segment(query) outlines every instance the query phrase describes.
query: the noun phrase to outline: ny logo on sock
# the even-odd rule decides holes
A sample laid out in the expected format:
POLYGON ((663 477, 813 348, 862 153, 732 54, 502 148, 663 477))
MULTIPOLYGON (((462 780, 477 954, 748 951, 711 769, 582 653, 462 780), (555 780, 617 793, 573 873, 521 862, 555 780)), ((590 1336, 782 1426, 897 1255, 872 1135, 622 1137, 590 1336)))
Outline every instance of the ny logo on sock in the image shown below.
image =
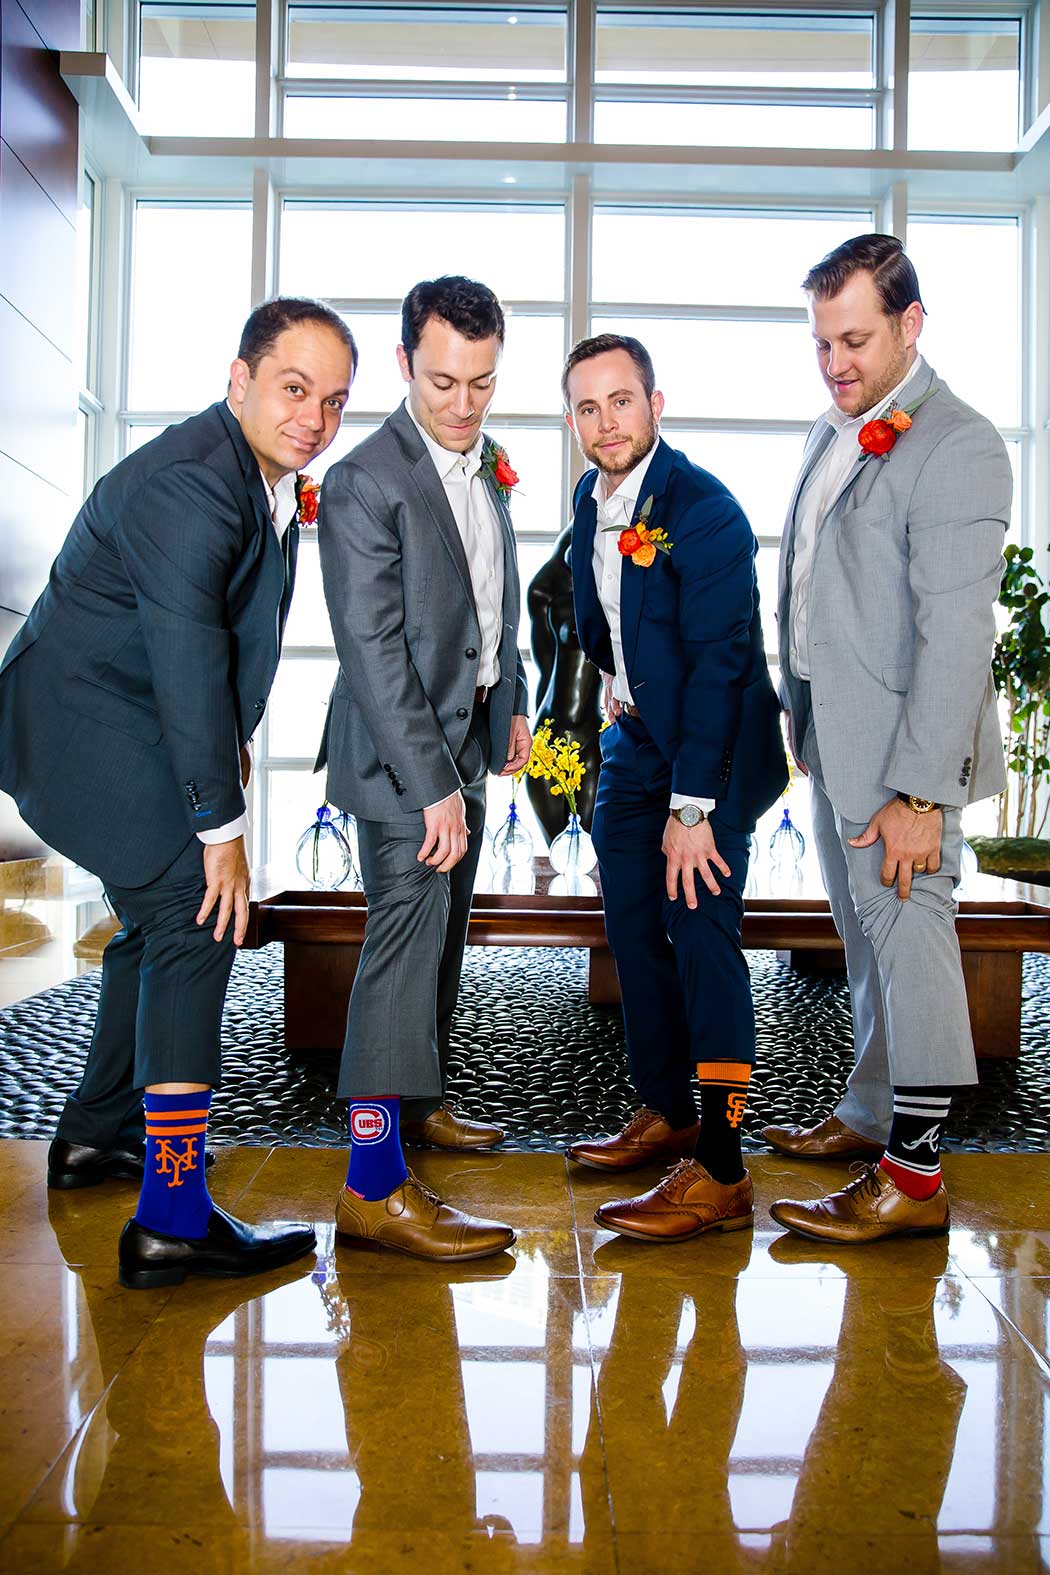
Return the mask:
POLYGON ((177 1153, 173 1142, 167 1138, 160 1138, 157 1142, 157 1175, 172 1175, 167 1184, 169 1189, 183 1185, 183 1170, 195 1170, 197 1161, 197 1139, 193 1137, 183 1138, 182 1154, 177 1153))
POLYGON ((902 1146, 905 1150, 912 1151, 926 1144, 935 1154, 939 1145, 940 1125, 934 1124, 912 1142, 902 1142, 902 1146))
POLYGON ((747 1093, 743 1091, 730 1092, 727 1097, 727 1106, 728 1110, 727 1119, 730 1126, 735 1129, 741 1124, 746 1108, 747 1093))

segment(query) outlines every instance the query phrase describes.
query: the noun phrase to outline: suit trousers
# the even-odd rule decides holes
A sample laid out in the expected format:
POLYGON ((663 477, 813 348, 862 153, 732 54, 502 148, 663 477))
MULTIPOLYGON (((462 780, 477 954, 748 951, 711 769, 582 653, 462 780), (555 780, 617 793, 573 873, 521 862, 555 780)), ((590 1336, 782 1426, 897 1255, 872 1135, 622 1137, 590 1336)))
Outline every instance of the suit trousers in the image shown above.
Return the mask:
POLYGON ((63 1140, 103 1149, 144 1141, 143 1088, 159 1083, 191 1081, 216 1087, 220 1080, 220 1040, 222 1011, 235 953, 232 921, 220 943, 214 940, 215 911, 202 927, 194 922, 206 889, 201 841, 194 835, 168 869, 149 884, 135 889, 107 885, 106 894, 123 927, 104 949, 98 1012, 81 1084, 67 1100, 56 1131, 63 1140))
POLYGON ((696 874, 697 909, 690 910, 680 894, 673 903, 666 894, 666 859, 661 850, 671 791, 671 770, 641 721, 625 716, 601 733, 602 762, 593 821, 593 836, 599 860, 606 930, 621 989, 628 1057, 632 1079, 642 1103, 662 1113, 677 1130, 697 1119, 692 1077, 695 1062, 727 1059, 754 1064, 755 1022, 749 972, 742 948, 743 891, 747 875, 751 839, 747 833, 718 825, 717 808, 710 821, 718 850, 732 872, 729 879, 714 872, 722 893, 715 897, 696 874))
POLYGON ((813 824, 822 875, 834 919, 845 948, 854 1030, 854 1066, 835 1114, 854 1132, 878 1143, 887 1141, 892 1117, 894 1086, 964 1086, 978 1080, 955 920, 962 845, 961 810, 944 810, 940 871, 914 876, 908 900, 881 884, 882 842, 863 850, 850 847, 847 839, 861 835, 866 826, 847 821, 834 808, 823 781, 815 725, 809 720, 800 754, 811 779, 813 824))
POLYGON ((407 1120, 422 1120, 444 1100, 453 1013, 457 1000, 473 890, 484 837, 489 728, 487 702, 476 706, 457 764, 464 781, 468 851, 451 872, 442 874, 416 858, 426 833, 422 811, 390 821, 357 820, 358 842, 367 911, 365 938, 350 1000, 337 1092, 341 1098, 402 1097, 401 1114, 407 1120))

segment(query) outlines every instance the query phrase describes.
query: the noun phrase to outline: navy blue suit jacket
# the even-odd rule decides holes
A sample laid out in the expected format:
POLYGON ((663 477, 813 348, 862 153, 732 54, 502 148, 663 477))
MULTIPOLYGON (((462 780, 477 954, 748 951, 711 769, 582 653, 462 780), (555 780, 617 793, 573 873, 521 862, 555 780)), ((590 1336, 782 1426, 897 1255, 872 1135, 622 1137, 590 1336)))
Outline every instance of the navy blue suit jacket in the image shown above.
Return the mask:
MULTIPOLYGON (((664 528, 673 548, 645 569, 624 558, 622 567, 620 617, 626 675, 635 706, 671 771, 673 792, 717 800, 716 821, 748 831, 787 786, 787 766, 779 719, 780 707, 769 677, 762 638, 755 564, 757 544, 743 510, 721 482, 660 439, 644 479, 638 509, 652 496, 649 528, 664 528)), ((597 522, 593 470, 584 475, 575 492, 571 558, 577 628, 584 653, 604 672, 613 673, 614 665, 609 629, 598 595, 592 560, 597 522)))
POLYGON ((238 750, 258 726, 278 663, 282 629, 294 574, 299 527, 289 525, 283 554, 270 518, 258 464, 235 418, 223 401, 162 434, 117 465, 96 486, 75 520, 51 571, 49 582, 0 664, 0 788, 13 795, 25 820, 50 845, 116 886, 143 886, 167 868, 196 831, 221 828, 244 812, 238 750))

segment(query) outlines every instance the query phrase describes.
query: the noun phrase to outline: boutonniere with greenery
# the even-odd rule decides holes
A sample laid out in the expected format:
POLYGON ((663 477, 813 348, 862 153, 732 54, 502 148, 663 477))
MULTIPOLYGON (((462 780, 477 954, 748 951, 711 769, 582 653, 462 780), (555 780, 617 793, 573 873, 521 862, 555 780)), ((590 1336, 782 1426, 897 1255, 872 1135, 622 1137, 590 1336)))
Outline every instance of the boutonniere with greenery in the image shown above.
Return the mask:
POLYGON ((481 470, 490 477, 505 504, 509 500, 511 492, 519 483, 519 477, 510 464, 506 451, 490 437, 484 437, 481 460, 481 470))
POLYGON ((299 473, 296 483, 296 497, 298 506, 297 521, 301 527, 309 528, 315 525, 318 517, 320 484, 314 481, 305 473, 299 473))
POLYGON ((932 389, 911 406, 900 408, 893 401, 884 416, 865 423, 858 433, 858 442, 864 452, 863 461, 871 457, 886 457, 896 443, 898 437, 910 429, 914 414, 932 393, 932 389))
MULTIPOLYGON (((618 548, 621 554, 642 569, 650 567, 655 560, 657 551, 670 554, 673 545, 662 528, 649 529, 648 522, 654 501, 653 495, 649 495, 644 502, 634 523, 619 531, 618 548)), ((604 527, 604 533, 617 530, 616 526, 604 527)))

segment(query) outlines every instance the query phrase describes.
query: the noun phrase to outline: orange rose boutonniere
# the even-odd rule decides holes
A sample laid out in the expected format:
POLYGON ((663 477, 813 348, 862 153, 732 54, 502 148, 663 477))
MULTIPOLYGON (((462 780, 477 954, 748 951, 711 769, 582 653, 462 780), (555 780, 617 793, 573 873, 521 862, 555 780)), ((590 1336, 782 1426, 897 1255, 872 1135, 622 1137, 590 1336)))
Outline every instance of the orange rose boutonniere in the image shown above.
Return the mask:
POLYGON ((301 527, 309 528, 315 525, 318 517, 320 484, 313 481, 307 474, 303 473, 297 477, 296 492, 298 506, 297 521, 301 527))
POLYGON ((864 459, 871 457, 886 457, 896 443, 898 437, 911 428, 913 415, 930 395, 931 391, 909 408, 898 408, 893 402, 883 417, 870 420, 862 426, 858 434, 858 443, 864 451, 864 459))
MULTIPOLYGON (((666 532, 660 528, 649 529, 648 522, 654 500, 651 494, 644 502, 634 523, 619 532, 618 549, 623 556, 629 558, 638 567, 646 569, 655 562, 657 551, 670 554, 673 544, 667 538, 666 532)), ((604 527, 606 533, 618 527, 604 527)))
POLYGON ((490 476, 504 503, 508 503, 511 492, 519 483, 519 477, 511 465, 506 451, 491 438, 486 437, 482 448, 481 469, 490 476))

